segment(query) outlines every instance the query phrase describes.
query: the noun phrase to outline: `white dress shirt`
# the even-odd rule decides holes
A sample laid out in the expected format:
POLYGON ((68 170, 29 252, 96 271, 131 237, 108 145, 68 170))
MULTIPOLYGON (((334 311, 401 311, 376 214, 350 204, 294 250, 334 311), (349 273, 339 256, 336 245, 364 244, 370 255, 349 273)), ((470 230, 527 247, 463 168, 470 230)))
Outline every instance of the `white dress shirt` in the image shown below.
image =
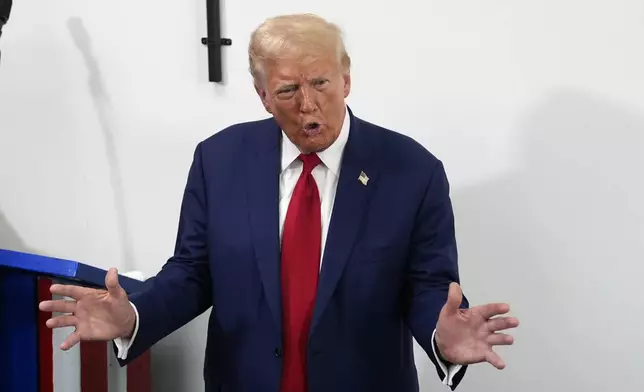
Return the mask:
MULTIPOLYGON (((341 132, 335 142, 325 150, 317 153, 322 163, 318 165, 313 169, 312 173, 318 188, 321 204, 322 234, 321 255, 323 255, 338 182, 342 156, 349 134, 350 129, 347 111, 341 132)), ((280 181, 279 210, 280 239, 282 238, 283 228, 288 208, 294 189, 303 169, 303 162, 297 158, 301 153, 283 132, 281 147, 282 152, 280 181)))
MULTIPOLYGON (((343 125, 340 134, 334 143, 324 151, 317 152, 322 163, 313 169, 312 174, 316 182, 320 196, 322 225, 322 243, 321 254, 323 255, 340 172, 342 157, 350 132, 350 120, 347 108, 343 125)), ((279 188, 279 234, 281 240, 287 210, 296 184, 303 169, 303 164, 298 158, 301 152, 283 132, 281 146, 281 170, 279 188)), ((136 314, 136 323, 134 332, 131 340, 118 338, 114 340, 118 351, 118 358, 125 359, 138 331, 139 324, 137 308, 132 304, 136 314)), ((449 368, 439 360, 436 352, 436 348, 432 343, 432 350, 439 363, 444 374, 443 384, 451 386, 453 377, 461 369, 462 365, 454 365, 449 368)), ((323 261, 320 260, 320 268, 323 261)))

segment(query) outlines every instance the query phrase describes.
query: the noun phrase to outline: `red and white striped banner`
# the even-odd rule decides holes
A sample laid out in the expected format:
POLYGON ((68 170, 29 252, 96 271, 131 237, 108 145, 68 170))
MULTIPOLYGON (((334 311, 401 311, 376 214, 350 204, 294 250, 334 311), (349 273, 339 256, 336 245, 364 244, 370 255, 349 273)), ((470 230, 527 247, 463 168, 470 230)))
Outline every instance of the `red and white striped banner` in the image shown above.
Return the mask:
MULTIPOLYGON (((60 346, 69 334, 73 332, 73 327, 52 329, 48 328, 44 323, 51 317, 51 313, 39 312, 39 392, 151 392, 150 355, 148 351, 128 366, 121 368, 117 361, 112 342, 82 342, 67 351, 61 351, 60 346)), ((50 279, 40 278, 38 288, 38 302, 45 300, 51 300, 52 296, 49 289, 52 283, 50 279)))

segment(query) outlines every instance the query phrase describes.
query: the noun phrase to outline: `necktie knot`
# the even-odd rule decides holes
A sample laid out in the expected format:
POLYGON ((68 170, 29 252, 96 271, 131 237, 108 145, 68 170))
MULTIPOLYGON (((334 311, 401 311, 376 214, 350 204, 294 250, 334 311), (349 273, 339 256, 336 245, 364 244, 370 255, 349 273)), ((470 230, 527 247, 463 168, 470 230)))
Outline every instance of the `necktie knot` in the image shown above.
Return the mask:
POLYGON ((307 173, 311 173, 314 168, 321 163, 321 161, 319 157, 316 153, 312 153, 310 154, 300 154, 299 158, 303 163, 303 172, 309 174, 307 173))

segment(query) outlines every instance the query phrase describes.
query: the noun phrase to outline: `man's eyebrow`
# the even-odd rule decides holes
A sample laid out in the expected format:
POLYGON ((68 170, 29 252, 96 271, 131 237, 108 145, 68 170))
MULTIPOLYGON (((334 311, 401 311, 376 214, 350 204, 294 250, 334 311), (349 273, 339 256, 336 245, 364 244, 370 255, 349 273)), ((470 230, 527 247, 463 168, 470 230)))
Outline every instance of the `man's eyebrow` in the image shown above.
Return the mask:
POLYGON ((290 84, 286 84, 278 86, 277 91, 281 91, 293 88, 295 88, 299 85, 296 83, 288 83, 290 84))

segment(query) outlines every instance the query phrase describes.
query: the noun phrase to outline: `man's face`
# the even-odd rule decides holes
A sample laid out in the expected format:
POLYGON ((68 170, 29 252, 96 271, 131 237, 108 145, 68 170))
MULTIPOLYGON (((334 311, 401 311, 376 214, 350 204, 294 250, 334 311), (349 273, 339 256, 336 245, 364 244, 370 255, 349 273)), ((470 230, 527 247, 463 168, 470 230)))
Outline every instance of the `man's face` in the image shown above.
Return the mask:
POLYGON ((350 75, 346 73, 334 58, 330 56, 326 58, 319 58, 306 62, 291 60, 281 60, 265 65, 264 84, 255 86, 267 111, 272 114, 287 136, 303 153, 318 152, 327 148, 337 139, 343 124, 346 109, 345 100, 350 91, 350 75))

